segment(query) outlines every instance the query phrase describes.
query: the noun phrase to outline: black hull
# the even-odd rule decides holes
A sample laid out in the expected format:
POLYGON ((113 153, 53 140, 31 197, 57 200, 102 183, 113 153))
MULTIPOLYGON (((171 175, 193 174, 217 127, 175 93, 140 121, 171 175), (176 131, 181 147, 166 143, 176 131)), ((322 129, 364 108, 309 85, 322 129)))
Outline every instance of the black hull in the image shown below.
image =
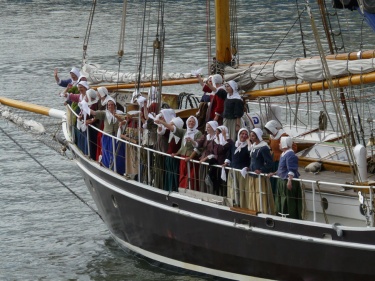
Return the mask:
POLYGON ((344 230, 341 236, 330 226, 290 220, 269 216, 257 216, 231 211, 229 208, 199 201, 176 193, 172 194, 128 180, 101 167, 77 153, 77 161, 86 183, 99 211, 112 234, 121 245, 149 258, 180 268, 235 280, 248 280, 251 276, 281 280, 362 280, 375 277, 375 269, 372 263, 375 259, 374 231, 362 227, 360 231, 344 230), (328 236, 331 239, 321 239, 328 236))

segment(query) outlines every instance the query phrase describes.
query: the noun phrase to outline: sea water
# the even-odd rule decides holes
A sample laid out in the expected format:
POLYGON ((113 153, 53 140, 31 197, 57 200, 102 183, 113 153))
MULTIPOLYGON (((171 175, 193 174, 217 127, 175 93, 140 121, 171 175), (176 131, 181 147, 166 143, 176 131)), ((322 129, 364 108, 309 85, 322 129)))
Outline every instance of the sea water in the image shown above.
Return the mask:
MULTIPOLYGON (((180 274, 155 267, 143 259, 137 258, 131 253, 119 249, 102 221, 87 205, 95 207, 74 162, 47 147, 32 135, 24 132, 5 119, 0 120, 0 280, 204 280, 205 278, 193 275, 180 274)), ((63 101, 58 94, 62 89, 56 85, 53 75, 54 68, 58 68, 60 78, 67 78, 71 66, 80 67, 83 53, 82 48, 92 1, 30 0, 8 1, 0 0, 0 96, 27 101, 63 110, 63 101)), ((292 8, 295 1, 269 1, 244 0, 236 1, 239 17, 237 22, 240 60, 244 62, 275 60, 303 56, 300 34, 297 26, 291 27, 298 13, 292 8)), ((207 34, 214 31, 206 26, 206 18, 214 19, 213 11, 207 12, 205 0, 190 1, 166 1, 164 20, 166 25, 165 60, 165 72, 185 72, 204 67, 207 74, 207 54, 214 41, 208 40, 207 34)), ((98 1, 91 32, 87 54, 87 61, 100 64, 111 70, 119 70, 117 53, 120 33, 122 1, 98 1)), ((137 71, 140 51, 138 36, 142 31, 142 6, 135 1, 128 1, 129 10, 124 57, 120 65, 120 71, 137 71)), ((348 39, 353 43, 352 50, 358 50, 362 41, 364 50, 373 48, 374 37, 369 28, 365 27, 362 35, 352 17, 358 19, 356 12, 347 11, 343 28, 353 30, 348 39)), ((144 29, 150 39, 155 38, 155 20, 153 25, 146 25, 144 29)), ((193 84, 188 90, 199 94, 199 87, 193 84)), ((151 56, 152 50, 143 50, 145 56, 151 56)), ((146 16, 157 18, 157 13, 151 13, 146 16)), ((176 92, 183 90, 177 87, 176 92)))

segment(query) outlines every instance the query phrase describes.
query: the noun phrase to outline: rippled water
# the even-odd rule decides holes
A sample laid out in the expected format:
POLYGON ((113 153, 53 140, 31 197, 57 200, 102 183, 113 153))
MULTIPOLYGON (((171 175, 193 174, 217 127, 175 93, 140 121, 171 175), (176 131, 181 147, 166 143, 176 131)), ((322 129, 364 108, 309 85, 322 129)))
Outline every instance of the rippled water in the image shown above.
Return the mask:
MULTIPOLYGON (((0 119, 0 266, 0 280, 203 280, 199 277, 182 275, 153 267, 145 261, 119 249, 100 218, 70 192, 68 187, 90 205, 94 205, 73 162, 47 147, 34 137, 25 133, 7 121, 0 119)), ((21 1, 2 1, 0 12, 0 96, 23 100, 56 108, 62 109, 62 100, 56 95, 61 89, 54 83, 53 69, 58 66, 61 78, 74 66, 79 66, 82 56, 82 47, 91 1, 25 0, 21 1)), ((166 34, 165 71, 176 71, 187 72, 207 65, 206 14, 204 1, 167 1, 165 18, 166 34)), ((290 27, 296 16, 296 11, 292 9, 294 1, 269 1, 243 0, 237 1, 240 14, 238 22, 240 61, 268 60, 290 27)), ((122 1, 98 1, 88 52, 90 62, 98 63, 117 71, 117 51, 122 1)), ((124 60, 120 69, 136 70, 136 60, 130 59, 138 53, 136 35, 140 29, 141 10, 134 1, 129 1, 130 19, 126 26, 131 28, 127 35, 124 60)), ((294 26, 292 39, 287 38, 275 53, 273 60, 285 58, 292 52, 294 57, 303 56, 298 29, 294 26)), ((359 26, 352 23, 350 17, 359 18, 354 12, 347 12, 345 28, 355 30, 359 26)), ((360 41, 357 32, 350 35, 354 50, 358 50, 360 41)), ((363 49, 373 49, 374 36, 366 36, 363 49)), ((368 27, 364 32, 371 32, 368 27)))

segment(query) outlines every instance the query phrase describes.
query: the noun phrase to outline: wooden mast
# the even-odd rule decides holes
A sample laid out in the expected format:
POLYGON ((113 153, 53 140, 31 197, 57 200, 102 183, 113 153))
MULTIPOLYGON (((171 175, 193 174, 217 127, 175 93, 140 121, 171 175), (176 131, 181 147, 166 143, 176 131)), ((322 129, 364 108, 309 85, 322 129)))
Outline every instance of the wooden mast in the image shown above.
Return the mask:
POLYGON ((232 58, 230 42, 230 27, 229 4, 229 0, 215 0, 215 24, 216 46, 216 58, 219 63, 229 64, 232 58))

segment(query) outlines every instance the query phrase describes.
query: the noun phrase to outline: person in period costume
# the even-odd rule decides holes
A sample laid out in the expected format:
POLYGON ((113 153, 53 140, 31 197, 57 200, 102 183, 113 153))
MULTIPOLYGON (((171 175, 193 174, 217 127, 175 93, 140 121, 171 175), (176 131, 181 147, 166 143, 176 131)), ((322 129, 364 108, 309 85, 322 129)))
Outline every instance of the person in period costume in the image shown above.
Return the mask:
MULTIPOLYGON (((155 175, 154 186, 163 190, 164 186, 164 178, 165 156, 157 153, 155 153, 154 160, 155 158, 154 175, 155 175)), ((162 152, 167 154, 168 147, 168 143, 170 130, 159 123, 157 131, 157 140, 154 146, 154 150, 162 152)), ((164 121, 169 124, 176 115, 173 109, 162 109, 158 115, 158 119, 164 121)))
POLYGON ((300 175, 298 171, 298 158, 295 154, 292 148, 293 142, 291 137, 281 137, 280 142, 280 149, 283 151, 280 158, 279 165, 277 172, 268 174, 272 176, 276 174, 279 178, 277 180, 277 186, 275 198, 276 212, 280 215, 282 214, 287 215, 288 218, 302 219, 302 193, 299 181, 293 181, 293 178, 298 178, 300 175))
MULTIPOLYGON (((165 157, 165 164, 164 168, 165 172, 164 177, 164 190, 170 191, 178 191, 179 181, 179 159, 172 157, 165 157)), ((171 131, 169 129, 168 143, 168 147, 167 154, 171 155, 177 153, 180 148, 181 144, 181 139, 177 136, 171 131)), ((171 120, 170 124, 177 128, 182 129, 184 124, 182 119, 179 117, 175 117, 171 120)))
POLYGON ((216 74, 212 76, 212 84, 207 84, 210 88, 214 94, 210 96, 210 105, 207 110, 208 120, 217 121, 219 125, 221 125, 223 121, 222 114, 223 116, 224 107, 224 103, 227 96, 227 93, 223 84, 223 79, 221 75, 220 74, 216 74))
POLYGON ((69 83, 72 86, 76 85, 78 83, 78 79, 81 75, 79 69, 75 67, 73 67, 70 71, 70 78, 63 80, 60 79, 58 75, 58 70, 56 67, 54 71, 54 76, 56 83, 60 86, 65 88, 68 87, 69 83))
POLYGON ((144 148, 154 149, 154 147, 157 143, 158 136, 157 131, 158 125, 154 124, 154 119, 156 116, 158 105, 157 103, 152 103, 149 107, 147 100, 143 96, 139 96, 134 100, 138 103, 141 113, 141 122, 142 126, 141 131, 141 143, 142 147, 140 150, 140 156, 141 182, 153 185, 155 180, 155 170, 154 172, 155 164, 154 153, 144 148))
POLYGON ((227 97, 224 103, 224 107, 223 116, 224 119, 223 124, 228 128, 229 132, 229 138, 235 141, 237 137, 238 130, 243 126, 241 119, 244 114, 244 103, 238 92, 238 86, 236 82, 232 80, 225 83, 225 88, 227 92, 227 97))
MULTIPOLYGON (((208 121, 206 125, 206 134, 201 136, 196 142, 195 146, 200 150, 201 154, 199 158, 200 162, 205 162, 209 163, 210 159, 214 158, 213 145, 214 147, 214 140, 216 136, 215 132, 218 126, 217 121, 208 121)), ((214 188, 212 180, 207 182, 206 177, 208 173, 209 165, 199 165, 199 181, 200 191, 207 193, 214 194, 214 188)), ((213 159, 212 162, 213 163, 216 159, 213 159)))
POLYGON ((227 158, 222 166, 234 168, 229 171, 228 175, 227 190, 227 196, 229 200, 229 206, 238 206, 244 208, 249 205, 249 197, 247 196, 249 193, 248 185, 246 183, 246 178, 242 176, 240 171, 236 171, 233 169, 243 170, 250 166, 250 155, 248 149, 248 145, 247 141, 249 137, 249 131, 245 128, 241 128, 238 133, 237 141, 232 143, 230 148, 227 154, 227 158))
POLYGON ((203 134, 205 131, 205 126, 208 120, 207 117, 207 113, 208 107, 210 103, 210 98, 212 91, 208 84, 212 85, 212 75, 205 79, 202 79, 201 75, 199 73, 197 76, 199 82, 202 87, 203 94, 200 101, 196 115, 199 125, 198 124, 198 128, 203 134))
POLYGON ((247 177, 249 182, 249 203, 248 208, 257 212, 261 212, 269 214, 274 214, 274 199, 271 188, 269 178, 264 176, 256 176, 262 173, 269 173, 273 165, 272 155, 269 147, 262 137, 263 132, 260 128, 255 128, 250 132, 250 136, 248 142, 248 148, 250 152, 250 162, 249 171, 254 173, 257 175, 251 174, 247 177))
MULTIPOLYGON (((98 105, 98 110, 105 110, 108 99, 109 96, 108 91, 105 87, 98 87, 97 89, 97 93, 99 98, 98 105)), ((96 157, 96 161, 99 161, 99 158, 102 157, 101 154, 102 145, 101 147, 102 134, 101 131, 98 131, 97 136, 97 146, 96 157)), ((104 126, 104 121, 102 120, 98 120, 98 124, 97 125, 99 129, 99 130, 103 130, 104 126)))
POLYGON ((159 123, 163 125, 167 128, 174 133, 174 135, 181 139, 181 146, 177 153, 171 156, 179 156, 184 158, 180 160, 179 171, 179 187, 185 188, 189 188, 193 190, 199 190, 198 179, 198 165, 189 160, 196 160, 196 156, 200 154, 200 152, 194 145, 198 139, 202 136, 202 133, 197 129, 198 125, 198 121, 195 116, 191 116, 186 120, 187 129, 181 129, 169 124, 162 120, 155 121, 155 123, 159 123), (190 174, 188 172, 188 168, 189 166, 190 174))
POLYGON ((89 84, 85 81, 80 81, 78 84, 79 94, 67 94, 67 100, 75 103, 78 105, 75 109, 75 113, 79 116, 76 121, 76 125, 74 131, 74 138, 75 142, 82 152, 86 155, 88 155, 87 138, 86 131, 87 127, 85 124, 87 116, 91 114, 87 112, 83 114, 82 106, 84 101, 85 101, 87 105, 87 98, 86 93, 89 89, 89 84))
POLYGON ((106 105, 106 110, 101 110, 95 111, 91 110, 91 113, 96 119, 104 121, 103 133, 102 140, 102 157, 101 161, 102 165, 106 167, 115 170, 116 168, 116 172, 122 175, 125 173, 125 146, 123 142, 117 140, 113 141, 115 146, 113 148, 112 136, 120 136, 119 131, 120 123, 122 120, 117 117, 121 112, 116 110, 116 103, 113 98, 109 98, 106 105))
MULTIPOLYGON (((289 136, 283 129, 281 125, 278 121, 274 120, 270 120, 270 121, 266 123, 265 128, 266 131, 269 135, 269 144, 273 157, 273 163, 272 172, 273 172, 277 171, 281 154, 282 154, 282 150, 280 148, 280 141, 281 137, 284 137, 289 136)), ((276 178, 270 178, 272 189, 274 196, 276 193, 276 178)), ((297 145, 293 142, 292 148, 294 152, 297 152, 297 145)))
MULTIPOLYGON (((100 121, 93 116, 90 115, 86 120, 85 124, 87 127, 89 139, 89 154, 91 159, 96 160, 97 158, 96 154, 97 152, 97 138, 99 126, 100 121)), ((86 93, 86 98, 87 104, 90 109, 95 111, 99 109, 98 106, 98 102, 99 100, 98 95, 96 91, 92 89, 89 89, 86 93)))
MULTIPOLYGON (((214 153, 217 165, 223 165, 230 149, 233 144, 233 140, 229 138, 228 129, 226 126, 222 125, 217 127, 216 132, 216 137, 214 141, 214 153)), ((227 173, 228 171, 223 168, 214 167, 210 167, 210 171, 209 172, 210 176, 212 175, 214 186, 217 186, 218 192, 215 192, 215 194, 220 196, 227 197, 227 173)))

